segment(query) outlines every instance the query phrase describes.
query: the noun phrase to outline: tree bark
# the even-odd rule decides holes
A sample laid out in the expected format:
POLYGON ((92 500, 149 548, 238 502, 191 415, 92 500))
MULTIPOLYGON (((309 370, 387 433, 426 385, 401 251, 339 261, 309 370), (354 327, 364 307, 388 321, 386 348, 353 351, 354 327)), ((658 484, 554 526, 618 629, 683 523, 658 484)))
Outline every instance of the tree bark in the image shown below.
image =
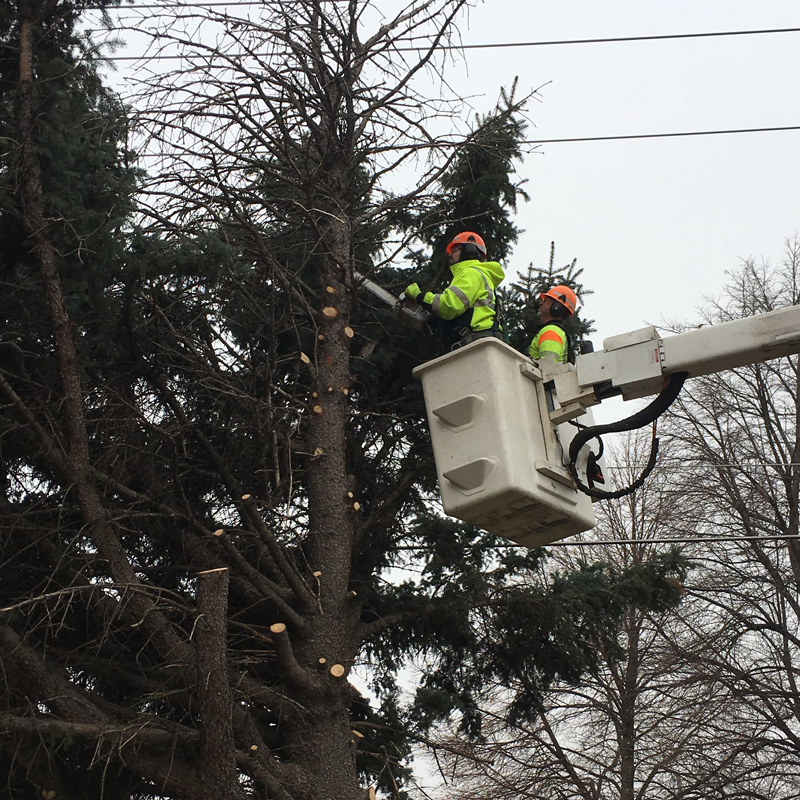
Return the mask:
POLYGON ((221 568, 198 573, 197 600, 198 613, 197 630, 199 685, 199 699, 201 719, 201 770, 203 782, 203 799, 216 800, 224 797, 233 800, 242 796, 237 779, 232 718, 232 700, 228 674, 227 643, 227 599, 229 580, 228 568, 221 568))

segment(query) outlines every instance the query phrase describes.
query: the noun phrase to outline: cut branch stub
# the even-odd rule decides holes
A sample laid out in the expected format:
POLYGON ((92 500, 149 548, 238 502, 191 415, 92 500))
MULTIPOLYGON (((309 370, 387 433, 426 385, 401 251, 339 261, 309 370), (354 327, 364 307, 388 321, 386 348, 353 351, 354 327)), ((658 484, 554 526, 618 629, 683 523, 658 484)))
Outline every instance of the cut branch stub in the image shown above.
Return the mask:
POLYGON ((353 338, 354 336, 354 331, 350 326, 346 326, 345 325, 344 330, 345 335, 349 338, 353 338))
POLYGON ((274 634, 283 634, 286 629, 286 625, 283 623, 275 623, 270 626, 270 631, 274 634))
POLYGON ((331 319, 332 319, 338 316, 338 312, 336 308, 332 307, 324 307, 322 310, 323 315, 331 319))
POLYGON ((343 677, 346 671, 344 666, 340 664, 335 664, 330 667, 330 673, 333 677, 338 678, 343 677))

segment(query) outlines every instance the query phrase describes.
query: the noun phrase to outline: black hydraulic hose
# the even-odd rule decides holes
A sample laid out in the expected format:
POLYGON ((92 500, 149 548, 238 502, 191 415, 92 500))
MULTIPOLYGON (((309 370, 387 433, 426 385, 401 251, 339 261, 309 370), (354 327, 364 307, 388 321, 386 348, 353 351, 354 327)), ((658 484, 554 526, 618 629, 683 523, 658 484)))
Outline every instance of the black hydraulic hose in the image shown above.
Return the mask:
POLYGON ((627 418, 614 423, 584 428, 579 431, 570 444, 569 451, 569 470, 581 491, 593 497, 601 499, 615 499, 631 493, 640 487, 655 465, 659 442, 658 438, 654 437, 649 461, 642 474, 634 483, 623 489, 615 491, 607 491, 585 486, 580 480, 577 473, 576 460, 581 449, 590 439, 597 438, 603 444, 599 437, 607 433, 615 433, 635 430, 653 422, 666 411, 678 396, 689 373, 681 372, 669 376, 667 384, 661 392, 648 406, 627 418))

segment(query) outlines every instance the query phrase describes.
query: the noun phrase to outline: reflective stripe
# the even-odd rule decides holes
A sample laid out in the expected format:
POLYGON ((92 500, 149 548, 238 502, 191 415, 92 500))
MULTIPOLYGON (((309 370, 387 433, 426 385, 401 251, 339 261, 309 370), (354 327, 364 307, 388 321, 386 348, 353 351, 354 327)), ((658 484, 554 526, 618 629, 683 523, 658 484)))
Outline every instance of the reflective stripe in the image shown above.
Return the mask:
POLYGON ((459 288, 455 286, 449 286, 450 289, 462 303, 465 307, 465 310, 470 308, 470 304, 468 296, 459 288))
POLYGON ((548 355, 554 356, 555 360, 560 363, 567 363, 568 359, 568 349, 566 332, 559 326, 548 324, 533 338, 528 350, 528 355, 535 360, 548 355))
POLYGON ((552 341, 556 342, 560 346, 564 344, 564 338, 557 333, 557 332, 553 330, 549 330, 544 332, 540 335, 538 339, 538 343, 540 347, 547 341, 552 341))
POLYGON ((438 316, 440 316, 440 304, 444 295, 448 290, 452 292, 455 297, 461 302, 464 307, 464 313, 471 307, 468 296, 457 286, 449 285, 445 291, 439 294, 435 295, 431 304, 433 313, 438 316))
POLYGON ((482 278, 484 283, 484 287, 487 293, 487 297, 482 299, 476 300, 473 307, 488 307, 490 310, 495 311, 495 300, 494 293, 486 276, 481 270, 475 268, 482 278))

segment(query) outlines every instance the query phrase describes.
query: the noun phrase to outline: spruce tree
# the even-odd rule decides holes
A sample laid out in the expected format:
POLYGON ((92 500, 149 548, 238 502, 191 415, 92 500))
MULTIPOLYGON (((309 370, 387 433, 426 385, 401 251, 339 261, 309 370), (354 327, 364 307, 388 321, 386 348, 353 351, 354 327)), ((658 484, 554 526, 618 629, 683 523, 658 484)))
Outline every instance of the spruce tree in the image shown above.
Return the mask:
MULTIPOLYGON (((359 273, 404 280, 385 266, 389 251, 419 250, 431 275, 443 241, 467 220, 478 221, 498 255, 516 236, 510 213, 520 192, 511 175, 524 127, 510 100, 478 123, 421 189, 392 194, 381 188, 386 157, 401 165, 410 153, 431 145, 422 120, 406 140, 410 75, 395 75, 382 60, 427 21, 403 14, 362 42, 357 5, 290 4, 267 8, 261 25, 219 17, 226 36, 257 54, 282 41, 274 62, 225 60, 225 49, 212 48, 225 69, 205 74, 177 114, 166 75, 153 98, 152 140, 191 155, 155 176, 142 176, 152 225, 137 231, 129 215, 135 175, 126 165, 124 110, 78 62, 71 17, 38 18, 21 4, 4 52, 34 54, 9 79, 3 122, 22 132, 4 175, 3 229, 16 244, 6 256, 0 417, 5 475, 0 532, 4 570, 0 642, 4 671, 2 755, 15 795, 74 796, 344 800, 371 797, 369 786, 402 796, 410 743, 445 714, 459 713, 468 732, 480 735, 477 699, 487 681, 520 678, 514 714, 527 715, 555 674, 574 680, 593 665, 592 647, 615 630, 634 581, 600 564, 554 578, 548 591, 524 589, 517 578, 541 566, 544 553, 519 551, 437 513, 435 475, 420 387, 410 376, 412 366, 436 351, 431 336, 410 329, 359 291, 359 273), (424 682, 412 703, 401 702, 396 674, 412 656, 427 664, 424 682), (373 708, 347 679, 366 662, 379 700, 373 708), (60 146, 65 154, 52 174, 40 166, 60 146), (42 76, 51 56, 73 67, 42 76), (416 579, 398 582, 395 571, 411 567, 416 579)), ((677 600, 670 576, 684 569, 678 558, 649 565, 643 576, 659 604, 677 600)), ((431 62, 461 2, 442 2, 443 21, 411 73, 431 62)))

